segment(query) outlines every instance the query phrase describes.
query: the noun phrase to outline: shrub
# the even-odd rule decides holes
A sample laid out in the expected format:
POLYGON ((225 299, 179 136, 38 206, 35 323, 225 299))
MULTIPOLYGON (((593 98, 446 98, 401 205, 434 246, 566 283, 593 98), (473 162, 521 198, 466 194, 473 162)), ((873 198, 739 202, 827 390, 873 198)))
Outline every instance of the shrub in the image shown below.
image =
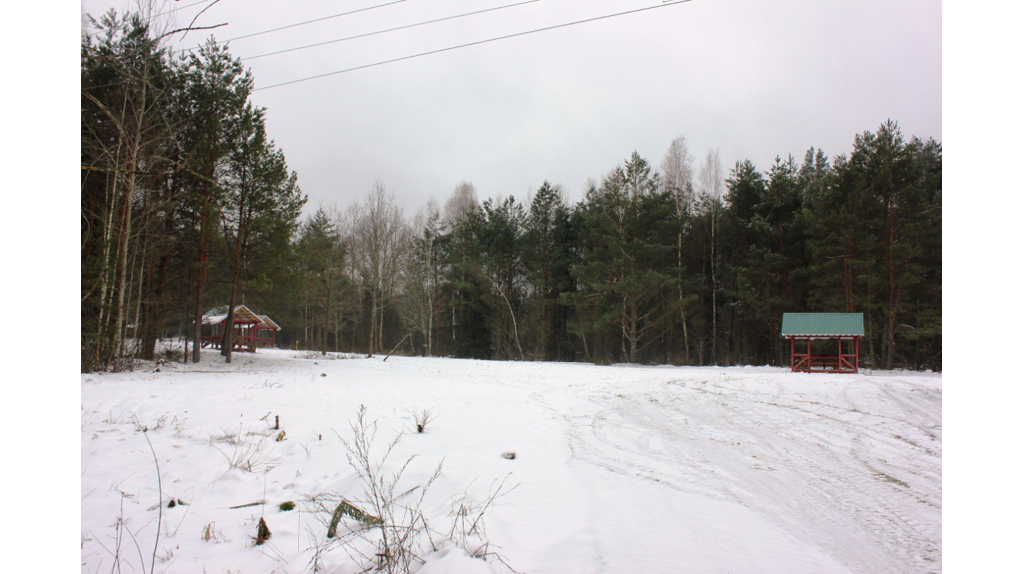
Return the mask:
POLYGON ((428 409, 422 409, 414 412, 410 411, 414 418, 415 422, 416 431, 418 434, 422 434, 433 428, 429 425, 436 419, 437 415, 432 410, 428 409))

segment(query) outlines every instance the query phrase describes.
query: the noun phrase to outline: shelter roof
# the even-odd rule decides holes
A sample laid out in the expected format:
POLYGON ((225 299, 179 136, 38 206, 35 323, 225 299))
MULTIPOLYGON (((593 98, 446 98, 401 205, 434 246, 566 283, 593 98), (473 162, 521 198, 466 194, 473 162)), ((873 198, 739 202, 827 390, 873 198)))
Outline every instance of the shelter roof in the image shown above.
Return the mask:
POLYGON ((266 315, 258 315, 260 322, 259 329, 270 329, 280 331, 281 327, 275 322, 266 315))
POLYGON ((863 313, 784 313, 782 322, 781 335, 785 337, 794 336, 821 337, 844 336, 864 336, 864 326, 863 313))
MULTIPOLYGON (((260 318, 243 304, 235 307, 233 322, 236 324, 258 324, 261 322, 260 318)), ((227 306, 216 308, 203 315, 203 324, 218 324, 227 319, 227 306)))

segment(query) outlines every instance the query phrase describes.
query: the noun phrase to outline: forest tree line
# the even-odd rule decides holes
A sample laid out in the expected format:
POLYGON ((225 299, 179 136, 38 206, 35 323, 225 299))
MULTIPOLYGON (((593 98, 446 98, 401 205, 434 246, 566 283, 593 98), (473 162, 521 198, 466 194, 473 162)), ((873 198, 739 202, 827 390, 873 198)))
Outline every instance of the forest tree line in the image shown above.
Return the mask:
POLYGON ((545 181, 521 200, 511 196, 480 199, 472 183, 462 182, 441 202, 431 201, 410 218, 382 180, 349 206, 322 207, 302 221, 305 199, 281 152, 265 132, 264 111, 247 102, 253 80, 238 60, 212 41, 186 58, 172 57, 142 20, 106 15, 82 43, 82 370, 129 368, 136 358, 153 359, 158 338, 174 336, 191 340, 185 360, 197 360, 198 320, 210 308, 244 302, 283 326, 277 343, 287 348, 523 360, 668 363, 696 365, 787 364, 789 346, 778 336, 783 312, 864 312, 867 335, 861 346, 862 364, 877 368, 941 368, 941 144, 905 136, 892 120, 854 137, 852 151, 830 158, 814 147, 800 160, 779 157, 766 171, 744 159, 726 170, 716 150, 695 158, 682 136, 673 141, 657 166, 635 153, 586 187, 582 201, 570 202, 560 186, 545 181))

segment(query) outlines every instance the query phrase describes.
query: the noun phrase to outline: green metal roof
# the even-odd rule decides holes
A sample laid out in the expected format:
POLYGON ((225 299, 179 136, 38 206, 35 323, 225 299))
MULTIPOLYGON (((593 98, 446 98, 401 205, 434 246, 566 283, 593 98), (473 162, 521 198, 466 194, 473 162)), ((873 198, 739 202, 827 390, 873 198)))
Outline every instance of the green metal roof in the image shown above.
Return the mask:
POLYGON ((864 328, 863 313, 784 313, 781 331, 782 337, 793 336, 864 336, 864 328))

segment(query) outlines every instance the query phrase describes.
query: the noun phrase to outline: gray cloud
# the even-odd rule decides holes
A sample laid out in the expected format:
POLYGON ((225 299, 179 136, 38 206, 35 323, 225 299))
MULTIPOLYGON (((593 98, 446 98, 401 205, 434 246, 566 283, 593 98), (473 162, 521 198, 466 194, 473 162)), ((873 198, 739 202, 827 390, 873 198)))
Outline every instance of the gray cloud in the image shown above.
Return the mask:
MULTIPOLYGON (((776 155, 801 157, 809 146, 821 147, 830 156, 848 152, 855 133, 874 129, 888 117, 898 120, 906 133, 941 140, 941 3, 937 1, 782 2, 695 0, 691 3, 367 69, 255 93, 252 100, 268 109, 269 130, 298 174, 312 210, 319 203, 344 205, 362 197, 379 176, 413 212, 433 195, 442 201, 461 180, 473 181, 481 195, 522 195, 546 179, 563 185, 578 200, 587 177, 599 178, 635 149, 657 166, 673 137, 685 135, 695 156, 719 147, 726 165, 747 157, 766 170, 776 155)), ((617 11, 658 4, 657 0, 545 0, 529 5, 430 26, 249 61, 258 87, 415 53, 617 11)), ((231 43, 232 54, 242 57, 509 3, 505 1, 409 0, 401 4, 231 43)), ((230 23, 217 31, 218 38, 229 38, 281 25, 377 4, 383 0, 290 2, 223 0, 201 17, 202 24, 230 23)), ((120 3, 83 0, 83 8, 94 15, 120 3)), ((178 24, 187 23, 200 6, 178 11, 178 24)), ((193 47, 203 36, 190 34, 182 44, 193 47)))

